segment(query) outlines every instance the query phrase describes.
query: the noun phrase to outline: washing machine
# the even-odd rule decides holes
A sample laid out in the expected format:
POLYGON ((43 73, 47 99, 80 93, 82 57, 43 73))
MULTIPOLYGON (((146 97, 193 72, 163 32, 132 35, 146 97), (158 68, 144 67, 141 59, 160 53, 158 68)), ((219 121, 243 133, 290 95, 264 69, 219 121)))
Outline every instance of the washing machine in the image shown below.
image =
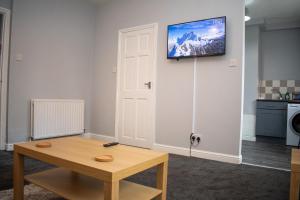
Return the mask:
POLYGON ((288 108, 287 125, 287 133, 286 144, 289 145, 294 146, 298 146, 300 143, 299 138, 300 140, 300 104, 288 104, 288 108))

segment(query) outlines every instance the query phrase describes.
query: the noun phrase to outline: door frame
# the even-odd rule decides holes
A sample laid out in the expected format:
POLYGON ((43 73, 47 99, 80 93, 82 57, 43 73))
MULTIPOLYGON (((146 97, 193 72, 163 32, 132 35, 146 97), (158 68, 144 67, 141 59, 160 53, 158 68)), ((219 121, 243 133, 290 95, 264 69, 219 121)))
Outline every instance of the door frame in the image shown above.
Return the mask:
POLYGON ((154 116, 152 127, 153 132, 150 138, 151 147, 150 148, 152 149, 155 142, 156 130, 156 103, 157 81, 157 61, 158 31, 158 23, 152 23, 150 24, 142 25, 129 28, 127 28, 119 30, 118 35, 118 48, 117 69, 117 78, 116 97, 116 101, 115 122, 115 137, 116 141, 119 141, 118 125, 119 123, 119 97, 120 81, 121 55, 121 46, 122 34, 124 34, 128 32, 142 30, 148 28, 153 28, 154 34, 153 41, 154 39, 153 54, 154 63, 153 80, 153 87, 152 85, 153 91, 153 118, 154 116))
POLYGON ((9 58, 10 36, 10 25, 11 11, 7 9, 0 7, 0 12, 3 16, 3 34, 2 38, 0 38, 3 42, 1 58, 1 66, 0 70, 2 71, 1 76, 2 83, 1 86, 0 103, 1 101, 0 108, 1 112, 0 113, 0 141, 1 139, 0 145, 0 149, 5 151, 5 147, 7 142, 7 100, 8 78, 8 74, 9 58))

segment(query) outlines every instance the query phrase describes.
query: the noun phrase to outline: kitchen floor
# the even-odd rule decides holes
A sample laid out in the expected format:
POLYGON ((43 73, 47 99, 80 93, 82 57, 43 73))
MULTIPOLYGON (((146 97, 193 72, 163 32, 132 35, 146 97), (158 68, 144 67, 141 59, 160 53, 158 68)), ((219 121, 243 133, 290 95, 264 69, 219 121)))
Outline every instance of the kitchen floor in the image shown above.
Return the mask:
POLYGON ((243 163, 256 165, 260 165, 269 167, 285 169, 286 170, 290 170, 291 150, 291 149, 295 147, 286 146, 285 143, 285 139, 283 139, 268 137, 257 136, 256 138, 256 142, 248 141, 242 141, 242 155, 243 163))

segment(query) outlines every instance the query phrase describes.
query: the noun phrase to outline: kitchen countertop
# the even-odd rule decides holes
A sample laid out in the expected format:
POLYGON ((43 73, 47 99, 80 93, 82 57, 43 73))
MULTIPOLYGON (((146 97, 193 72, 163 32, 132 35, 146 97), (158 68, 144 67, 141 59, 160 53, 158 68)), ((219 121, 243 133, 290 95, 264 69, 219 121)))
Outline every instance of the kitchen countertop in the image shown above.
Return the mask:
POLYGON ((300 104, 300 100, 286 100, 272 99, 257 99, 257 101, 264 101, 279 102, 284 102, 296 104, 300 104))

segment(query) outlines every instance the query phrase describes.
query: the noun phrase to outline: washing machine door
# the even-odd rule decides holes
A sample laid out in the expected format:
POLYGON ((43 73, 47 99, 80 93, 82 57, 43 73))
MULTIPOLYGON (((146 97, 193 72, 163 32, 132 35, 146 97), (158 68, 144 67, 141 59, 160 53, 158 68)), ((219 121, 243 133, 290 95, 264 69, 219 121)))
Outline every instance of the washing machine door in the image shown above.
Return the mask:
POLYGON ((300 112, 298 112, 294 114, 290 119, 290 125, 291 129, 295 134, 300 136, 300 112))

